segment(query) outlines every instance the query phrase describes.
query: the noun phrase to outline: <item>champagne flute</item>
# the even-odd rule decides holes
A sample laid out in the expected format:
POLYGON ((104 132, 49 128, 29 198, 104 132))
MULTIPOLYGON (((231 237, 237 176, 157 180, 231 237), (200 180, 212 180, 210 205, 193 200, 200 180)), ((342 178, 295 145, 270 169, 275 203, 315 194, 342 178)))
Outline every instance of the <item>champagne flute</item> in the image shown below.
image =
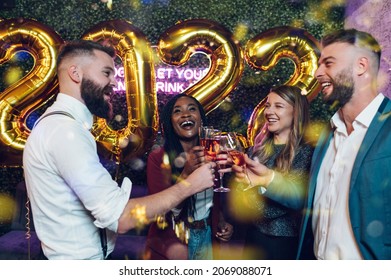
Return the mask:
POLYGON ((235 132, 230 132, 228 133, 227 134, 227 140, 228 154, 234 163, 236 165, 241 166, 244 170, 245 175, 249 183, 249 186, 242 190, 245 191, 253 187, 253 184, 249 176, 248 176, 244 155, 245 150, 243 146, 237 136, 235 132))
MULTIPOLYGON (((218 154, 227 153, 228 153, 228 140, 227 135, 224 135, 221 131, 216 137, 220 138, 219 139, 218 151, 217 152, 218 154)), ((217 172, 219 173, 220 185, 219 187, 214 189, 215 192, 229 192, 230 190, 229 188, 225 187, 224 188, 223 179, 224 174, 221 172, 217 172)), ((223 169, 225 168, 225 164, 221 164, 219 160, 217 160, 217 163, 218 169, 223 169)))
POLYGON ((199 137, 201 146, 205 146, 207 139, 211 138, 212 136, 211 137, 214 128, 212 127, 214 126, 200 126, 199 129, 199 137))
POLYGON ((217 151, 218 140, 215 136, 220 132, 211 126, 201 126, 199 132, 200 130, 199 136, 200 140, 200 144, 204 147, 205 155, 208 161, 214 161, 216 158, 217 151))
MULTIPOLYGON (((215 129, 211 126, 204 126, 200 127, 199 132, 200 143, 204 148, 205 156, 207 161, 216 161, 217 152, 219 148, 219 139, 218 135, 221 134, 219 130, 215 129)), ((219 179, 215 179, 216 182, 219 179)))

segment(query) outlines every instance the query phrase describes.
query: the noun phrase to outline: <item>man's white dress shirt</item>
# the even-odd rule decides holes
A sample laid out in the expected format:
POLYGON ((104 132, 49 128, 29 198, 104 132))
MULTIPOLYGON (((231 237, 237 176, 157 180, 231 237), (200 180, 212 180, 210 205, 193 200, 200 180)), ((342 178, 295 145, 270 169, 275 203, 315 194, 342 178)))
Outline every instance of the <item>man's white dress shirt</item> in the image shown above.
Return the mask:
POLYGON ((354 237, 350 221, 349 210, 349 195, 351 175, 355 160, 360 147, 368 128, 385 96, 380 93, 356 118, 353 123, 354 130, 348 135, 345 124, 340 116, 340 111, 336 112, 330 121, 334 130, 334 136, 331 141, 322 163, 318 176, 314 202, 312 226, 314 234, 314 252, 317 259, 348 259, 352 260, 363 259, 354 237))
POLYGON ((129 199, 132 184, 128 177, 124 179, 120 188, 100 162, 97 152, 96 142, 90 131, 93 121, 93 117, 85 105, 73 97, 59 93, 55 102, 44 114, 55 111, 65 111, 71 114, 73 118, 62 115, 52 115, 42 119, 33 129, 24 148, 23 159, 24 170, 27 190, 31 205, 35 230, 42 244, 43 251, 48 259, 102 259, 103 255, 98 228, 107 228, 108 253, 112 252, 114 247, 119 218, 129 199))

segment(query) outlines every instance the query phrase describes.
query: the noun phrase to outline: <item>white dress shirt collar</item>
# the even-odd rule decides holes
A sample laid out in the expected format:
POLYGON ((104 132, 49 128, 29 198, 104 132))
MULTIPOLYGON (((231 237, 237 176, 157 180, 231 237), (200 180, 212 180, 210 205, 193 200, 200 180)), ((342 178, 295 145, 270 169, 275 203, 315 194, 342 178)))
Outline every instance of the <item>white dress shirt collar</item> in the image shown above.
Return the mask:
MULTIPOLYGON (((366 128, 368 128, 370 124, 380 105, 384 98, 384 95, 380 92, 372 101, 356 118, 353 123, 353 127, 358 124, 358 123, 362 125, 366 128)), ((331 125, 331 127, 337 131, 338 131, 347 135, 346 131, 346 127, 342 119, 341 118, 341 113, 339 109, 333 116, 330 121, 331 125)))
POLYGON ((93 116, 85 104, 73 97, 67 94, 59 93, 52 107, 49 108, 47 112, 50 112, 60 110, 65 111, 71 114, 75 119, 77 121, 83 124, 84 127, 88 130, 92 129, 93 120, 93 116))

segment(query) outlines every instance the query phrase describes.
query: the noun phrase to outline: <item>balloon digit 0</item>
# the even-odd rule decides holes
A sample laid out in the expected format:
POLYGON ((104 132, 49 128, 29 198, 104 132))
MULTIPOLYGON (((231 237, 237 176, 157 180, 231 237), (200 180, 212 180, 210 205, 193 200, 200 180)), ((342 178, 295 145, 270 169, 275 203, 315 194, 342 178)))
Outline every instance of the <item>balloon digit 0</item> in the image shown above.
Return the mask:
POLYGON ((141 154, 145 152, 152 144, 158 128, 157 102, 157 98, 154 86, 154 67, 151 47, 144 34, 130 23, 126 21, 118 20, 112 20, 99 23, 89 30, 83 35, 83 39, 108 42, 115 48, 123 63, 125 74, 126 95, 128 115, 128 122, 126 127, 117 131, 110 128, 104 119, 98 118, 95 121, 91 132, 95 135, 97 141, 111 153, 117 157, 117 162, 123 161, 141 154))

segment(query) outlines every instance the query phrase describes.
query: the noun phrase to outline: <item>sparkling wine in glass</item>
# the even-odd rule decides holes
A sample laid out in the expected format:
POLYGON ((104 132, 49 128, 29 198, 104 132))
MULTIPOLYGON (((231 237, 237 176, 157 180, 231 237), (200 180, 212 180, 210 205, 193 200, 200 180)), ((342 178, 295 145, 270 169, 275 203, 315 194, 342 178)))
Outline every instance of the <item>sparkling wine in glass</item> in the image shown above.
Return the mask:
POLYGON ((213 126, 200 126, 199 128, 199 132, 200 144, 203 145, 206 143, 206 140, 211 139, 213 134, 214 129, 213 126))
MULTIPOLYGON (((219 130, 215 129, 211 126, 202 126, 199 131, 200 143, 204 148, 205 156, 207 161, 216 161, 217 151, 218 153, 219 148, 219 144, 220 140, 219 136, 221 132, 219 130)), ((216 182, 219 179, 215 179, 216 182)))
MULTIPOLYGON (((228 153, 229 148, 228 145, 228 140, 227 136, 220 132, 217 136, 215 137, 219 139, 219 144, 217 152, 219 154, 228 153)), ((230 190, 229 188, 225 187, 224 188, 223 178, 224 174, 222 172, 218 172, 219 174, 220 183, 219 187, 214 189, 215 192, 229 192, 230 190)), ((218 169, 223 169, 225 168, 225 164, 219 163, 221 162, 217 160, 217 163, 218 169)))
POLYGON ((210 139, 205 139, 201 140, 201 145, 204 146, 206 156, 209 162, 210 161, 215 161, 216 159, 217 153, 219 149, 219 140, 216 136, 216 138, 210 139))
POLYGON ((231 150, 230 149, 229 154, 231 158, 235 164, 236 165, 241 166, 245 165, 244 154, 243 152, 236 150, 231 150))
POLYGON ((245 190, 252 188, 253 186, 252 182, 248 175, 245 162, 244 155, 245 149, 238 138, 235 132, 228 132, 230 133, 227 133, 228 144, 227 142, 228 149, 228 153, 235 165, 241 166, 244 170, 245 175, 249 183, 249 186, 244 189, 245 190))
POLYGON ((219 139, 218 135, 221 134, 219 130, 215 129, 211 126, 203 126, 205 127, 200 127, 200 143, 204 148, 205 154, 207 158, 208 161, 215 161, 219 144, 219 139))

